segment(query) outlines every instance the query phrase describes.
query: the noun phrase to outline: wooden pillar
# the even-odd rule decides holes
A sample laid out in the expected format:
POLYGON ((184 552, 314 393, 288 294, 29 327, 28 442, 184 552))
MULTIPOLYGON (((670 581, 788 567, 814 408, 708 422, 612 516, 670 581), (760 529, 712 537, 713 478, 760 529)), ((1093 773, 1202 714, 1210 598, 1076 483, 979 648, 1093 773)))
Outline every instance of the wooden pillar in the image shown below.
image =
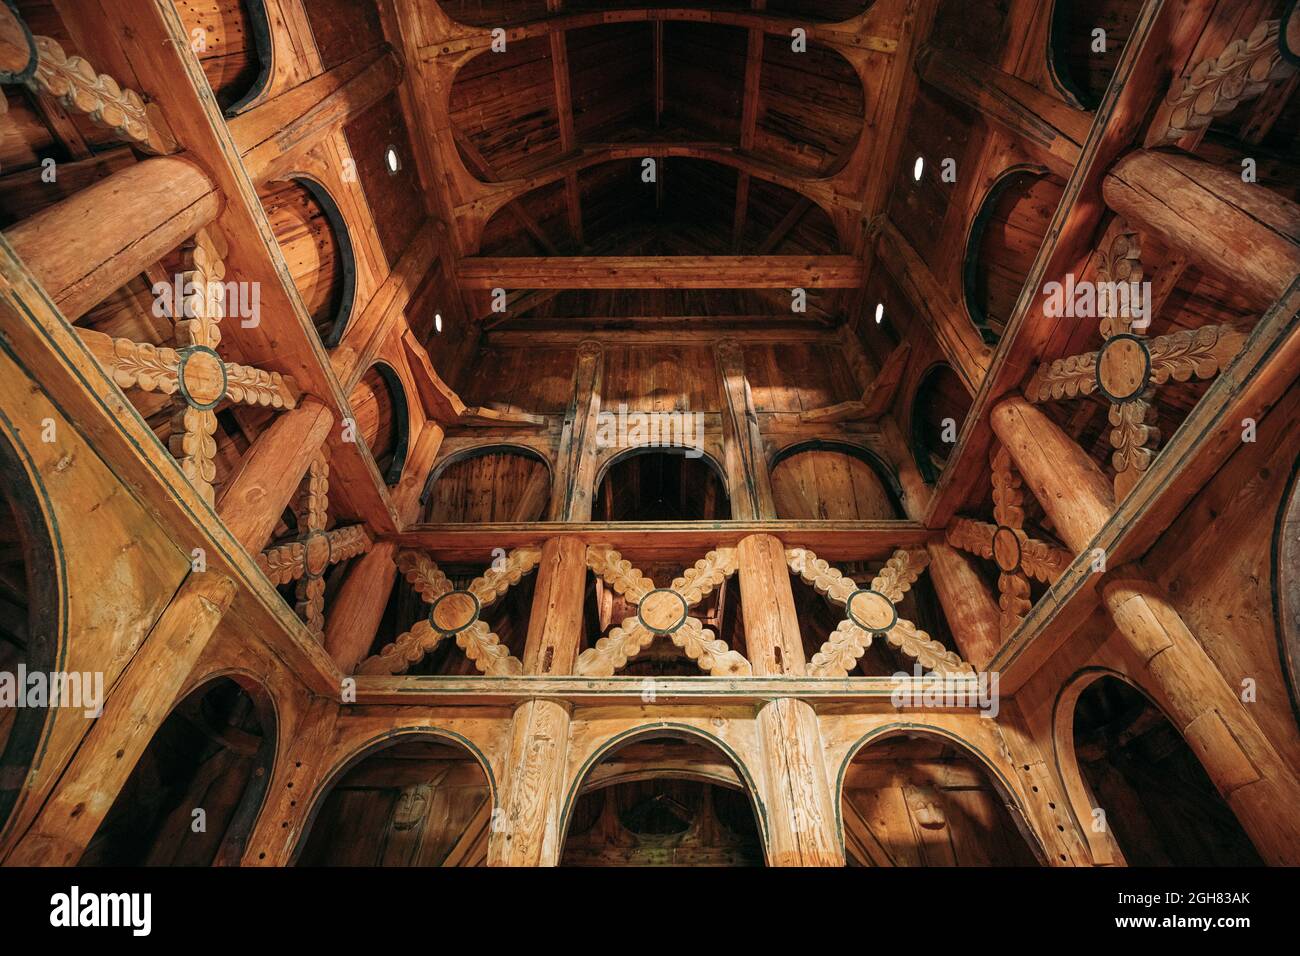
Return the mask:
MULTIPOLYGON (((533 699, 521 703, 513 714, 509 750, 501 784, 502 821, 494 821, 489 837, 488 864, 496 866, 557 866, 562 848, 560 831, 571 711, 569 704, 552 700, 533 699)), ((582 635, 583 599, 586 580, 586 543, 570 538, 552 539, 545 543, 539 565, 523 660, 525 675, 572 675, 582 635)))
POLYGON ((930 541, 926 546, 931 558, 929 569, 932 581, 959 652, 977 671, 985 670, 1002 643, 999 607, 976 567, 966 555, 941 541, 930 541))
POLYGON ((349 570, 329 611, 324 640, 325 647, 343 674, 354 674, 357 665, 368 653, 380 624, 398 573, 395 562, 398 545, 395 541, 379 541, 349 570))
POLYGON ((236 473, 226 486, 218 503, 217 512, 234 537, 251 553, 255 554, 265 547, 284 511, 292 499, 310 463, 325 442, 333 422, 333 413, 324 404, 308 397, 295 408, 276 417, 245 454, 236 473))
POLYGON ((104 711, 95 721, 38 817, 5 860, 6 865, 39 866, 75 866, 156 732, 174 706, 197 661, 235 597, 235 582, 214 572, 192 572, 161 616, 104 702, 104 711))
POLYGON ((1282 296, 1300 270, 1300 206, 1262 186, 1243 182, 1240 168, 1223 168, 1183 153, 1137 150, 1121 159, 1103 180, 1104 201, 1138 231, 1152 234, 1164 244, 1222 278, 1263 311, 1282 296))
POLYGON ((221 206, 211 181, 197 165, 179 156, 150 158, 127 167, 10 227, 4 233, 15 251, 70 323, 74 321, 215 219, 221 206))
POLYGON ((743 347, 735 339, 726 339, 715 345, 714 352, 722 386, 725 466, 733 520, 775 519, 775 509, 768 470, 751 390, 745 373, 743 347))
MULTIPOLYGON (((763 800, 768 812, 768 863, 775 866, 844 866, 844 852, 836 831, 834 799, 827 772, 817 715, 807 702, 783 697, 763 704, 757 716, 763 762, 763 800)), ((750 535, 738 544, 739 579, 747 649, 755 676, 804 675, 805 661, 788 569, 781 541, 770 535, 750 535)))
POLYGON ((917 71, 924 81, 989 118, 1010 132, 1058 175, 1066 178, 1072 173, 1091 126, 1092 116, 1089 112, 1077 109, 1016 76, 1006 73, 967 54, 926 45, 917 54, 917 71))
MULTIPOLYGON (((1263 858, 1270 863, 1300 863, 1300 818, 1277 808, 1300 806, 1300 783, 1161 590, 1139 566, 1131 565, 1110 571, 1102 581, 1102 598, 1140 671, 1134 675, 1153 696, 1196 753, 1211 779, 1235 812, 1263 858)), ((1004 400, 992 410, 991 425, 1066 544, 1077 553, 1086 550, 1111 513, 1110 483, 1091 459, 1045 414, 1018 396, 1004 400)))
POLYGON ((602 401, 603 373, 603 349, 597 341, 587 340, 579 345, 575 367, 573 395, 563 426, 559 448, 557 470, 553 484, 549 520, 568 521, 590 521, 594 494, 597 423, 602 401))

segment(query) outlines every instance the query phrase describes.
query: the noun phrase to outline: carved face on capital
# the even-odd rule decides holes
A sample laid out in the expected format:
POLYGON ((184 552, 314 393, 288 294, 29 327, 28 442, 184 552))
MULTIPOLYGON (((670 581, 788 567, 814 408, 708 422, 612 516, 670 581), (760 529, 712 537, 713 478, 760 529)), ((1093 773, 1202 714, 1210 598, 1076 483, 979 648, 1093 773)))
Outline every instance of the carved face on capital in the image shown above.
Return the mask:
POLYGON ((430 785, 421 784, 404 789, 398 798, 393 819, 394 830, 409 830, 419 825, 426 815, 431 793, 430 785))

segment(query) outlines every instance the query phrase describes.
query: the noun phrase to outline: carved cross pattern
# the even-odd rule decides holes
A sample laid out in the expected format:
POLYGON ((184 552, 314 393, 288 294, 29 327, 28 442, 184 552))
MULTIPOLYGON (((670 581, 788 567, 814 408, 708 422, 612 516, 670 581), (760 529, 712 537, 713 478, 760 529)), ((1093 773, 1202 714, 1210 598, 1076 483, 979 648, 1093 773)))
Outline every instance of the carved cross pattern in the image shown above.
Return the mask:
POLYGON ((883 635, 890 644, 932 671, 944 675, 974 673, 971 665, 909 621, 899 617, 896 606, 929 563, 929 555, 923 550, 897 550, 866 588, 861 588, 851 579, 806 548, 792 548, 785 551, 787 563, 791 571, 829 600, 845 609, 847 615, 811 660, 809 671, 815 677, 847 677, 876 635, 883 635))
POLYGON ((705 671, 715 676, 738 676, 752 674, 751 665, 745 657, 732 649, 689 613, 703 598, 726 581, 737 569, 735 548, 722 548, 711 551, 672 582, 670 588, 659 588, 615 550, 606 546, 590 546, 587 551, 587 566, 628 602, 636 605, 636 615, 627 618, 578 657, 577 674, 589 677, 608 677, 649 646, 657 636, 666 635, 705 671))
POLYGON ((522 674, 522 662, 513 656, 481 617, 482 612, 505 594, 507 590, 536 568, 541 556, 540 548, 520 548, 510 552, 502 562, 496 563, 463 589, 457 589, 437 565, 424 553, 407 549, 399 553, 397 566, 430 608, 429 615, 358 666, 357 673, 367 675, 392 675, 402 673, 429 654, 447 637, 452 637, 480 672, 494 677, 522 674))
POLYGON ((296 538, 271 547, 261 553, 257 559, 260 569, 277 585, 297 581, 296 610, 317 637, 323 636, 325 583, 324 574, 330 565, 344 561, 370 550, 373 541, 362 525, 350 525, 326 531, 328 504, 328 463, 323 453, 312 461, 302 483, 294 509, 298 530, 296 538))
MULTIPOLYGON (((1037 403, 1098 393, 1110 403, 1109 417, 1116 498, 1124 497, 1153 461, 1160 436, 1153 405, 1154 387, 1170 380, 1211 379, 1240 351, 1246 335, 1227 325, 1208 325, 1146 339, 1143 328, 1135 326, 1131 308, 1122 304, 1115 315, 1102 315, 1099 329, 1105 341, 1097 352, 1071 356, 1040 365, 1025 390, 1028 400, 1037 403)), ((1111 226, 1099 254, 1098 277, 1100 283, 1140 284, 1143 278, 1139 236, 1118 218, 1111 226)))
POLYGON ((986 559, 992 559, 998 567, 1002 633, 1004 638, 1015 630, 1031 607, 1029 577, 1050 584, 1062 574, 1074 558, 1068 551, 1029 537, 1023 529, 1024 518, 1022 482, 1012 465, 1009 453, 1000 444, 994 451, 991 460, 995 524, 958 517, 947 531, 946 538, 949 545, 986 559))
POLYGON ((224 361, 216 350, 221 338, 219 323, 224 314, 225 243, 219 232, 203 229, 183 249, 183 270, 177 278, 183 301, 172 303, 176 319, 176 349, 113 337, 88 329, 77 329, 81 339, 119 388, 174 395, 176 408, 168 447, 195 488, 209 504, 214 503, 216 409, 224 402, 289 410, 297 405, 299 390, 290 376, 224 361))

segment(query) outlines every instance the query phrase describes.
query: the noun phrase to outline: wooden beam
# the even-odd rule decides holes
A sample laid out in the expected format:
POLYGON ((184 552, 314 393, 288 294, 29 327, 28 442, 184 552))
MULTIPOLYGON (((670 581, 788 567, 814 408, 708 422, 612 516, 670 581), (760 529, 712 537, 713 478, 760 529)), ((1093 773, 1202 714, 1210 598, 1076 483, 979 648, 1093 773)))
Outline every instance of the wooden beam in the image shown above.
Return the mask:
POLYGON ((1016 76, 1006 73, 967 54, 926 44, 918 53, 917 70, 926 82, 992 120, 1011 133, 1057 174, 1068 178, 1077 163, 1092 122, 1092 114, 1073 107, 1016 76))
POLYGON ((972 395, 978 392, 991 363, 992 351, 966 315, 964 308, 954 301, 910 243, 887 219, 881 227, 879 234, 880 254, 876 259, 888 270, 931 331, 945 356, 972 395))
POLYGON ((244 165, 254 183, 261 183, 287 172, 304 149, 319 141, 324 134, 347 123, 390 93, 402 79, 403 67, 392 48, 385 46, 376 50, 359 54, 339 65, 231 119, 229 125, 244 165))
POLYGON ((605 352, 597 342, 583 341, 576 350, 571 399, 563 423, 548 513, 552 521, 587 521, 591 519, 595 479, 597 422, 601 406, 605 352))
POLYGON ((719 289, 742 288, 856 288, 863 280, 861 263, 852 257, 841 255, 807 256, 768 256, 621 256, 597 257, 468 257, 461 262, 459 274, 463 287, 473 289, 632 289, 665 288, 719 289))
POLYGON ((723 398, 723 428, 725 452, 724 464, 733 516, 740 519, 760 520, 774 518, 776 514, 769 471, 763 451, 763 440, 744 363, 744 351, 738 340, 726 339, 716 345, 714 351, 723 398))
MULTIPOLYGON (((567 33, 557 32, 549 36, 561 152, 567 154, 575 148, 575 140, 569 62, 567 48, 567 33)), ((584 244, 581 207, 581 198, 576 171, 565 176, 566 211, 573 241, 580 249, 584 244)), ((564 0, 547 0, 548 12, 555 13, 561 9, 564 0)))

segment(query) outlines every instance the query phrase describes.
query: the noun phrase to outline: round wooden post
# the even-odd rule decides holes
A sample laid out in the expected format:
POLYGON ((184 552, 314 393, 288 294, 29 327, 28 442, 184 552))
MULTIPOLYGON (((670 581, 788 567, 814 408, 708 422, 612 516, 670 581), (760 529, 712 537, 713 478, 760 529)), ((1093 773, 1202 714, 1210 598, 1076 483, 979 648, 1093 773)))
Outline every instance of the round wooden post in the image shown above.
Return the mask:
MULTIPOLYGON (((1140 567, 1131 565, 1110 571, 1102 581, 1102 598, 1134 658, 1135 677, 1153 696, 1196 753, 1206 771, 1238 817, 1263 858, 1272 863, 1300 863, 1300 819, 1277 808, 1300 806, 1300 784, 1168 599, 1140 567)), ((1006 398, 992 411, 991 424, 1067 545, 1077 553, 1086 550, 1109 516, 1113 505, 1108 481, 1094 462, 1052 420, 1021 397, 1006 398)))
MULTIPOLYGON (((844 866, 845 856, 835 825, 837 816, 825 762, 817 715, 810 705, 802 700, 781 698, 764 703, 757 716, 763 762, 763 801, 768 810, 768 864, 775 866, 844 866)), ((783 544, 772 535, 751 535, 738 542, 738 562, 742 607, 748 652, 755 676, 803 676, 805 661, 783 544)))
MULTIPOLYGON (((495 866, 557 866, 562 848, 560 829, 571 713, 569 704, 551 700, 533 699, 520 704, 513 714, 509 747, 501 785, 501 814, 494 813, 488 843, 488 864, 495 866)), ((523 658, 525 675, 572 675, 582 635, 583 598, 586 581, 586 543, 571 538, 552 538, 543 545, 523 658)))
POLYGON ((941 541, 931 541, 926 546, 931 558, 930 575, 958 650, 963 658, 978 671, 984 670, 1002 644, 1000 612, 997 604, 974 564, 962 553, 941 541))
POLYGON ((1105 202, 1141 232, 1153 234, 1164 244, 1226 280, 1262 310, 1282 296, 1300 270, 1300 206, 1262 186, 1243 181, 1240 169, 1222 168, 1183 153, 1138 150, 1120 159, 1102 183, 1105 202))
POLYGON ((5 233, 7 240, 69 322, 74 321, 215 219, 221 205, 212 183, 199 166, 181 157, 151 158, 127 167, 10 227, 5 233))

